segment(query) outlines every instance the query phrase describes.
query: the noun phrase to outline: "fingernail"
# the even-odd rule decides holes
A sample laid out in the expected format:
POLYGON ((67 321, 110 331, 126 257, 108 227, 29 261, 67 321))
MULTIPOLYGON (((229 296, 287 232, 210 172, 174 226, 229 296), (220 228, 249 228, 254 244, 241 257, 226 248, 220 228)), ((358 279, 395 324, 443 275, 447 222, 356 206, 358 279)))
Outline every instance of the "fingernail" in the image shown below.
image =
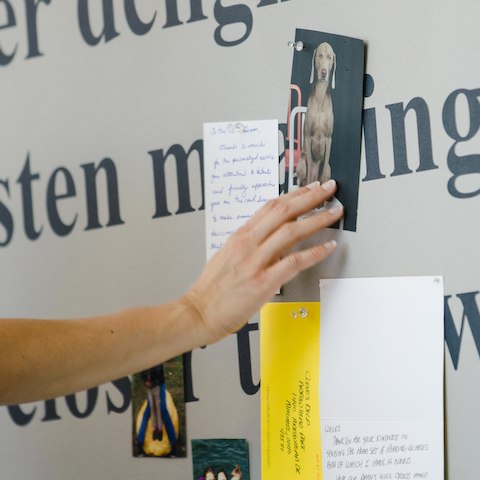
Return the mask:
POLYGON ((320 186, 320 182, 319 181, 315 181, 307 185, 307 188, 311 189, 311 190, 319 187, 317 186, 320 186))
POLYGON ((331 179, 321 185, 324 190, 328 192, 332 191, 335 187, 336 183, 334 179, 331 179))
POLYGON ((340 213, 343 212, 344 206, 338 203, 328 209, 328 213, 334 216, 335 216, 340 213))
POLYGON ((335 240, 331 240, 323 244, 324 248, 329 252, 331 252, 335 250, 337 246, 337 242, 335 240))

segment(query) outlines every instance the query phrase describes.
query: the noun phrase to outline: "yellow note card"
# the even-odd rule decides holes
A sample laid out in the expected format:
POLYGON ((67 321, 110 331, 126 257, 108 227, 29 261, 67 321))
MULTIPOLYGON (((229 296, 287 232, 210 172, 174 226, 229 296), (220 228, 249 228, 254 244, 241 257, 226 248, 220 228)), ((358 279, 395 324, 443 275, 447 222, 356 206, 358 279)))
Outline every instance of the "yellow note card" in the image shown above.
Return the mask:
POLYGON ((261 368, 261 418, 262 458, 262 480, 289 480, 293 479, 308 480, 322 480, 319 405, 319 364, 320 306, 318 302, 267 303, 261 311, 260 334, 261 368))

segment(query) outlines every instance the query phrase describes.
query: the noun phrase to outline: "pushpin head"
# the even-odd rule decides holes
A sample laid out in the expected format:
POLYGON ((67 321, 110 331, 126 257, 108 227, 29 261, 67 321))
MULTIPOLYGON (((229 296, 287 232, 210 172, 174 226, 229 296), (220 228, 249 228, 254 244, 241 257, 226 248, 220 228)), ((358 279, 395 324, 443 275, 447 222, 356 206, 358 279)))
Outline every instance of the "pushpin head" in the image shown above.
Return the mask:
POLYGON ((288 44, 288 46, 293 48, 297 51, 299 52, 304 49, 304 45, 302 41, 295 42, 289 41, 288 44))

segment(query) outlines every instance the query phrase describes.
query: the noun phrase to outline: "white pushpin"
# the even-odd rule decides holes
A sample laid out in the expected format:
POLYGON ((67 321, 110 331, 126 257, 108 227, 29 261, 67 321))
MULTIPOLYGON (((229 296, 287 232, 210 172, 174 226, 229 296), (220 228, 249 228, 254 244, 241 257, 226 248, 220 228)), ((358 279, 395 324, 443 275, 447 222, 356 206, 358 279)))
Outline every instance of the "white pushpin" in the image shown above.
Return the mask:
POLYGON ((297 51, 299 52, 303 50, 304 46, 304 45, 302 41, 295 42, 289 41, 288 44, 289 47, 293 48, 297 51))

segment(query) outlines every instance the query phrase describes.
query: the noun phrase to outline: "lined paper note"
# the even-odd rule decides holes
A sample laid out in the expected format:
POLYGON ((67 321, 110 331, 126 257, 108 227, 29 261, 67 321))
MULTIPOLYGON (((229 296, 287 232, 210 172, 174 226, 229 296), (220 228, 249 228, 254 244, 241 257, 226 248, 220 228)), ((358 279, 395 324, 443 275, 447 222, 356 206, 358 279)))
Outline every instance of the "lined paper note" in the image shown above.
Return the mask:
POLYGON ((274 120, 263 120, 261 121, 248 121, 213 123, 204 124, 205 193, 207 259, 220 249, 231 234, 244 224, 261 206, 278 195, 278 122, 274 120))

